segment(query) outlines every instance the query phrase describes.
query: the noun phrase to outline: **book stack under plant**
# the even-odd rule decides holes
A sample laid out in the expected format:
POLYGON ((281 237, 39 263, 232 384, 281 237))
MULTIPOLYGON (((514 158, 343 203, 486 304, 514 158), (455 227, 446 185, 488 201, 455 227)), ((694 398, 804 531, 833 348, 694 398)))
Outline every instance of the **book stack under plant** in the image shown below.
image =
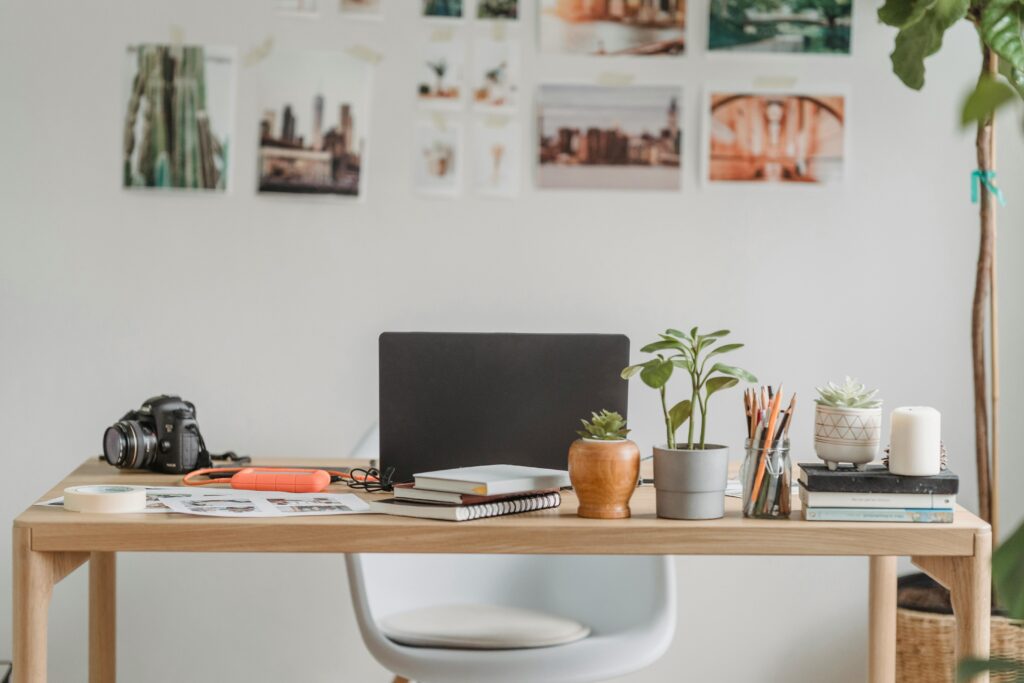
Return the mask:
POLYGON ((804 463, 800 464, 799 489, 803 518, 810 521, 897 522, 920 523, 953 523, 958 483, 958 476, 946 469, 934 476, 920 477, 902 476, 891 473, 885 465, 869 465, 862 469, 852 466, 842 466, 832 469, 825 463, 804 463))

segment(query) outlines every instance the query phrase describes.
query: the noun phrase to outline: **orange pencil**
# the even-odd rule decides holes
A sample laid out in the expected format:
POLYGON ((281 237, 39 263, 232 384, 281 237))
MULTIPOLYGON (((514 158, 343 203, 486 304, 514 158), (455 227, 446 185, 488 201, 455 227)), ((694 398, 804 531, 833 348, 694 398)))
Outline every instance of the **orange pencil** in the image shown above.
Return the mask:
MULTIPOLYGON (((772 444, 775 428, 781 404, 781 400, 782 394, 780 385, 780 391, 776 392, 771 404, 771 410, 765 435, 765 449, 770 449, 772 444)), ((764 475, 766 464, 766 451, 763 451, 758 466, 758 470, 756 475, 749 507, 752 511, 753 506, 757 498, 764 475)))

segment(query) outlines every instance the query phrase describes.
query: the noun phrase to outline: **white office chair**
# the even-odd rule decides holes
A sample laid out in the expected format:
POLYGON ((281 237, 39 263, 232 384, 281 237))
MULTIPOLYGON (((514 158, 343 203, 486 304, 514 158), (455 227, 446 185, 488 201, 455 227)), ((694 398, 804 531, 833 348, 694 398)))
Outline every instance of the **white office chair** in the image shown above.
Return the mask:
POLYGON ((637 556, 596 557, 590 556, 413 555, 375 554, 346 556, 352 601, 364 643, 380 664, 399 677, 428 683, 593 683, 636 671, 658 660, 673 640, 676 618, 676 592, 672 558, 637 556), (381 630, 380 619, 422 607, 447 604, 489 604, 527 608, 579 621, 591 629, 590 635, 573 643, 536 648, 492 650, 415 647, 392 642, 381 630))
MULTIPOLYGON (((671 557, 621 556, 427 555, 364 554, 346 556, 351 596, 364 643, 377 661, 398 677, 425 683, 589 683, 623 675, 650 665, 666 651, 674 635, 676 619, 675 569, 671 557), (380 623, 399 614, 426 607, 443 605, 494 605, 523 608, 578 621, 591 630, 588 636, 569 644, 517 649, 462 649, 403 645, 385 636, 380 623)), ((355 449, 357 458, 374 458, 377 454, 368 452, 379 439, 372 428, 355 449)))

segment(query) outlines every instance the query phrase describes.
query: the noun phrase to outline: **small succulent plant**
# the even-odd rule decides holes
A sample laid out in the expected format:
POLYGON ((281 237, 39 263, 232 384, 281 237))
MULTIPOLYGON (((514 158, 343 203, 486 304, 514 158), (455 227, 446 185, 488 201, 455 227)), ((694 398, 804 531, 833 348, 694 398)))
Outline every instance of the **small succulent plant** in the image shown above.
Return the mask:
POLYGON ((576 432, 583 438, 596 440, 613 441, 625 439, 629 431, 626 425, 626 421, 619 413, 602 410, 600 414, 593 412, 590 421, 581 418, 583 429, 576 432))
POLYGON ((864 384, 847 376, 843 384, 838 385, 830 381, 826 387, 817 387, 820 398, 816 399, 817 403, 828 406, 866 409, 877 408, 882 405, 882 400, 875 397, 879 390, 868 390, 864 384))

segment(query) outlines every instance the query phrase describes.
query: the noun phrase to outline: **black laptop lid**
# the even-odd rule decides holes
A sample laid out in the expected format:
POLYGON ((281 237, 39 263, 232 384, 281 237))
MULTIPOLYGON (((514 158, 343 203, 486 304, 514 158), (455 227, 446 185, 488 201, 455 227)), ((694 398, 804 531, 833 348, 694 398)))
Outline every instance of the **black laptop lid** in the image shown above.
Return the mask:
POLYGON ((455 467, 503 463, 566 469, 568 445, 575 439, 580 419, 604 408, 627 415, 628 385, 618 374, 629 362, 629 339, 623 335, 573 334, 520 334, 418 333, 382 333, 379 340, 380 382, 380 468, 395 467, 395 481, 410 481, 414 473, 455 467))

